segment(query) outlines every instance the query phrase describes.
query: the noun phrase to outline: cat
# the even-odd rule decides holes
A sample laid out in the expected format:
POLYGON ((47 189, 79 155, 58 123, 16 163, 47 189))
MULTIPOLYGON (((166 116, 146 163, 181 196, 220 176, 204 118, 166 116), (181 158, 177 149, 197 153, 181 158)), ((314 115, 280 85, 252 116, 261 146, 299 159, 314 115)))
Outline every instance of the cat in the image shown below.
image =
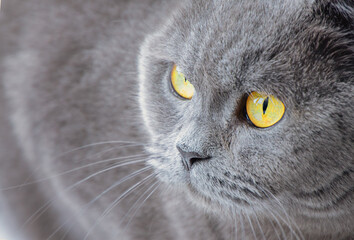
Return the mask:
POLYGON ((2 216, 8 222, 16 239, 155 239, 354 239, 353 171, 354 167, 353 129, 354 51, 354 2, 350 0, 200 0, 196 1, 130 0, 67 0, 4 1, 0 15, 0 150, 1 156, 0 173, 2 216), (273 122, 257 119, 257 113, 273 122))

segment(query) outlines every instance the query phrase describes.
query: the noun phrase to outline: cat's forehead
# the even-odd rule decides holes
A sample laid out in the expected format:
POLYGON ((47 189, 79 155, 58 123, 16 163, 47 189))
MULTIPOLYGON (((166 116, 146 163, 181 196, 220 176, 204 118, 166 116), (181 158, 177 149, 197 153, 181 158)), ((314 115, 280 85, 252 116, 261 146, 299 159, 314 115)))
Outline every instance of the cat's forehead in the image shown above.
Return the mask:
MULTIPOLYGON (((259 60, 260 54, 272 44, 279 34, 283 24, 288 21, 289 16, 296 16, 303 5, 303 1, 277 1, 276 5, 273 1, 247 1, 239 0, 237 1, 193 1, 180 11, 176 16, 172 29, 175 32, 169 33, 173 41, 173 57, 175 61, 189 78, 193 81, 203 83, 207 82, 210 86, 210 81, 218 88, 228 88, 232 85, 237 84, 237 80, 242 79, 242 75, 259 60)), ((256 78, 257 72, 253 72, 254 78, 256 78)))

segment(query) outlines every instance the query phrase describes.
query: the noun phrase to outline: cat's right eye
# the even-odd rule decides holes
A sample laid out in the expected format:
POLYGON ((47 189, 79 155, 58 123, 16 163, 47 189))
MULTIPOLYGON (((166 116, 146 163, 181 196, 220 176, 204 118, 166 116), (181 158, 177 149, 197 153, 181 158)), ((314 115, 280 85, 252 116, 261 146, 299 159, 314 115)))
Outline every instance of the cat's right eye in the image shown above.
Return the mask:
POLYGON ((171 74, 171 84, 175 92, 181 97, 185 99, 189 100, 193 97, 194 93, 195 90, 193 85, 186 79, 183 73, 181 73, 176 65, 174 65, 171 74))
POLYGON ((283 103, 279 99, 272 95, 264 94, 265 93, 252 92, 248 97, 246 103, 246 109, 247 115, 250 121, 257 127, 262 128, 266 128, 271 126, 275 124, 281 120, 283 116, 285 111, 285 107, 283 103))

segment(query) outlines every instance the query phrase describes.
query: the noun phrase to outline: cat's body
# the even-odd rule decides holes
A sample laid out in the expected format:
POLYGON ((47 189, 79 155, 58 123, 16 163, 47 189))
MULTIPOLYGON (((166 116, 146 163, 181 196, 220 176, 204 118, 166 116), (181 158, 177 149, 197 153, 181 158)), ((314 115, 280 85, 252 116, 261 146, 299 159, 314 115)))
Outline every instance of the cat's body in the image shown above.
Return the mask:
POLYGON ((6 216, 15 220, 25 239, 85 239, 233 239, 302 239, 350 239, 354 237, 353 182, 353 115, 354 37, 353 4, 350 0, 318 3, 299 1, 184 1, 59 1, 29 0, 24 2, 12 0, 4 3, 0 18, 1 142, 0 184, 3 188, 40 179, 38 183, 4 191, 0 195, 9 210, 6 216), (261 131, 239 118, 245 93, 262 90, 282 98, 287 108, 284 118, 275 126, 261 131), (179 65, 196 87, 196 96, 189 102, 178 99, 170 90, 167 80, 173 63, 179 65), (192 152, 202 152, 213 157, 188 171, 183 169, 176 144, 192 152), (103 171, 113 165, 127 161, 147 160, 154 169, 145 169, 143 162, 103 171), (101 196, 102 192, 139 169, 143 171, 101 196), (108 214, 100 217, 119 196, 125 196, 108 214), (145 179, 144 186, 124 195, 135 184, 145 179), (80 167, 100 160, 108 160, 84 168, 80 167), (148 178, 151 173, 158 173, 158 178, 148 178), (37 218, 36 210, 46 210, 37 218), (63 175, 57 174, 81 168, 63 175), (109 159, 121 157, 120 162, 109 159), (146 154, 145 147, 152 153, 146 154))

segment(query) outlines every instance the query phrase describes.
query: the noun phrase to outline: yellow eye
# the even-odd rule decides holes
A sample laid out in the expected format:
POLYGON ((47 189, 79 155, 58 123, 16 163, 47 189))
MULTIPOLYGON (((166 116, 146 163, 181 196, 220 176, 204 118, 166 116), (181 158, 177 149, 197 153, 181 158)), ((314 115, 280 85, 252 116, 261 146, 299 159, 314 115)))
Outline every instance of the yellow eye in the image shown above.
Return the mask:
POLYGON ((176 93, 183 98, 187 99, 191 99, 193 97, 194 93, 195 90, 193 85, 189 82, 181 72, 179 72, 176 65, 174 65, 171 74, 171 80, 172 86, 176 93))
POLYGON ((285 107, 283 103, 278 99, 272 95, 268 95, 256 92, 252 92, 248 97, 246 103, 246 108, 247 114, 251 122, 256 126, 262 128, 266 128, 271 126, 280 121, 283 116, 285 111, 285 107))

